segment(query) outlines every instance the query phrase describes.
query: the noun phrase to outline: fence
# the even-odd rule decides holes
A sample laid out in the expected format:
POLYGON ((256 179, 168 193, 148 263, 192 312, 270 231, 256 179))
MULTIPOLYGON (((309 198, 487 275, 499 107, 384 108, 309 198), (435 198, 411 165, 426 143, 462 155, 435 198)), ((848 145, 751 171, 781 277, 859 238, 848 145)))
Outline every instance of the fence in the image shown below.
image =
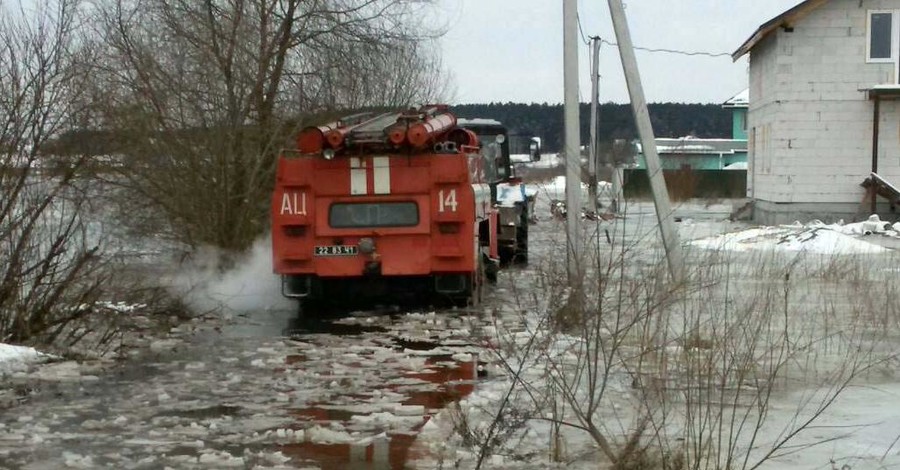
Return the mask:
MULTIPOLYGON (((685 200, 695 198, 709 199, 722 198, 746 198, 747 184, 747 170, 710 170, 680 169, 678 170, 663 170, 664 175, 670 198, 674 200, 685 200)), ((629 169, 624 171, 624 190, 626 198, 642 198, 651 196, 651 190, 647 170, 641 169, 629 169)))

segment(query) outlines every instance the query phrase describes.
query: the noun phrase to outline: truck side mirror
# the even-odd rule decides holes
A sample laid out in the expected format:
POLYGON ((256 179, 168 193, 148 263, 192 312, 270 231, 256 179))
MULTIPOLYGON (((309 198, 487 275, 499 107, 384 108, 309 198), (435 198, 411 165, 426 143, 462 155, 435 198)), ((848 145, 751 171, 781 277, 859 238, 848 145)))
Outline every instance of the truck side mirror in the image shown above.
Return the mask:
POLYGON ((540 142, 533 138, 530 144, 529 149, 530 160, 533 162, 540 161, 541 155, 541 149, 540 142))

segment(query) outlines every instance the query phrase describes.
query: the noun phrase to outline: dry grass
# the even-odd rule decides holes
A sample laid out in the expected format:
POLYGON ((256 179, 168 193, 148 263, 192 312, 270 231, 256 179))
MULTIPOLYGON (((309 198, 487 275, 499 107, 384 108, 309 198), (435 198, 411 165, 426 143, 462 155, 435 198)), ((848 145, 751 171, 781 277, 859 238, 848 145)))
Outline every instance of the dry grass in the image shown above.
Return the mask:
POLYGON ((560 459, 560 434, 582 433, 595 444, 613 468, 751 469, 787 453, 797 441, 809 446, 808 431, 853 383, 887 373, 897 364, 897 331, 900 297, 884 273, 896 260, 873 261, 871 257, 799 255, 788 257, 772 253, 691 252, 688 281, 678 286, 669 285, 662 261, 639 246, 611 246, 597 243, 585 261, 583 277, 576 286, 565 284, 564 256, 547 256, 525 286, 513 287, 516 311, 526 311, 530 337, 524 349, 521 331, 504 339, 519 346, 495 351, 512 381, 509 395, 530 401, 526 404, 516 402, 535 423, 554 423, 548 454, 560 459), (787 391, 803 392, 801 400, 779 405, 779 409, 789 406, 794 417, 769 412, 787 391))

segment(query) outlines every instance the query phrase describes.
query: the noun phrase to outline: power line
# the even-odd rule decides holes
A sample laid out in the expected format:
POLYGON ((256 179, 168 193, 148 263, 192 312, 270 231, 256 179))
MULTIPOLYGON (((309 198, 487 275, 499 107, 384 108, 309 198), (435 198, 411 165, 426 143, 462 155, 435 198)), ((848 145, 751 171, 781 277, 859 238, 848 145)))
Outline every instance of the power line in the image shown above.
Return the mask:
MULTIPOLYGON (((702 51, 686 51, 670 49, 656 48, 647 48, 634 46, 634 49, 646 52, 655 53, 666 53, 690 56, 724 57, 731 57, 732 54, 726 52, 718 53, 702 51)), ((584 44, 590 46, 590 39, 598 38, 601 42, 611 46, 619 47, 617 43, 601 39, 597 36, 592 36, 588 37, 585 33, 581 22, 580 15, 576 15, 576 18, 580 36, 584 44)))
POLYGON ((582 24, 580 19, 580 15, 576 14, 576 18, 580 35, 581 35, 582 40, 586 45, 590 45, 590 43, 587 38, 582 27, 582 24))
MULTIPOLYGON (((668 49, 657 49, 634 46, 634 49, 654 53, 666 53, 683 55, 688 56, 726 57, 731 57, 732 53, 721 52, 723 53, 717 53, 701 51, 687 51, 668 49)), ((613 46, 618 47, 617 43, 601 39, 601 42, 613 46)))

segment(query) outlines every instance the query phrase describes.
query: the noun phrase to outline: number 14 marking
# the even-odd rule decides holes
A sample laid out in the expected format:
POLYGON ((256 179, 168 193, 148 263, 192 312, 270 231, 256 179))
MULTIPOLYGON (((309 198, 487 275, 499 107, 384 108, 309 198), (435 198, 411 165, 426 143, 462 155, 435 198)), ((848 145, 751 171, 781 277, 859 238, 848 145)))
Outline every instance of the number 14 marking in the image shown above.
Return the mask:
POLYGON ((456 189, 451 189, 446 192, 446 196, 444 190, 439 190, 439 203, 438 212, 446 212, 448 207, 451 212, 456 212, 458 205, 456 194, 456 189))

